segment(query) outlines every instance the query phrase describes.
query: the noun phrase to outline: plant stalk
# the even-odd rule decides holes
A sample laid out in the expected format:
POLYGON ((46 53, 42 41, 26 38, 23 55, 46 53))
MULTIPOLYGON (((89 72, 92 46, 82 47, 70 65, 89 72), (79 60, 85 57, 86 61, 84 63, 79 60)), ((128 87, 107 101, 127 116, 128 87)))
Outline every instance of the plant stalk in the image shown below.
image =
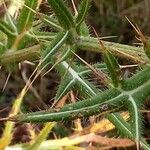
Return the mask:
MULTIPOLYGON (((144 52, 143 47, 138 47, 121 44, 112 42, 103 41, 105 47, 109 50, 114 54, 118 56, 132 60, 132 61, 144 64, 146 63, 150 63, 148 58, 147 57, 144 52)), ((16 63, 21 61, 28 60, 30 61, 38 59, 40 57, 41 49, 40 45, 36 45, 34 46, 17 51, 13 52, 9 51, 0 56, 0 65, 7 65, 12 63, 16 63)), ((90 51, 98 53, 102 53, 102 49, 98 42, 97 38, 91 37, 80 37, 76 40, 76 44, 79 49, 86 51, 90 51)))

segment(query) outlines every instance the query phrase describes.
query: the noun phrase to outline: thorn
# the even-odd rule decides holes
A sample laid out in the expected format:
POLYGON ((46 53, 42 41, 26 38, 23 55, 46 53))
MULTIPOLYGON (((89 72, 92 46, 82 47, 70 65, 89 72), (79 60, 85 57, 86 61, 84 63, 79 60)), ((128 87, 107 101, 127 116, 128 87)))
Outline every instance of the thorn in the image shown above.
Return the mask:
POLYGON ((106 50, 106 49, 103 43, 97 33, 94 27, 92 27, 95 34, 99 42, 100 46, 101 48, 102 46, 102 50, 106 50))
POLYGON ((10 78, 11 74, 11 72, 9 72, 9 73, 6 80, 2 90, 3 93, 5 89, 10 78))
POLYGON ((73 10, 74 8, 75 16, 79 15, 78 14, 78 12, 76 6, 74 2, 74 0, 72 0, 73 10))
POLYGON ((42 77, 43 77, 54 69, 55 66, 61 62, 59 61, 57 61, 47 72, 42 75, 42 77))
POLYGON ((140 150, 140 145, 138 140, 136 143, 136 149, 139 150, 140 150))
POLYGON ((0 118, 0 122, 3 121, 8 121, 10 119, 8 118, 0 118))
POLYGON ((135 38, 144 44, 147 42, 146 38, 145 37, 136 23, 135 26, 126 16, 125 17, 130 24, 136 32, 138 34, 139 38, 137 37, 135 38))
POLYGON ((73 54, 80 60, 92 71, 93 71, 93 72, 96 76, 96 78, 97 76, 101 83, 103 83, 104 85, 108 85, 107 79, 108 79, 105 73, 103 73, 100 69, 99 72, 92 66, 89 64, 79 56, 75 53, 72 51, 73 54))
POLYGON ((1 113, 8 109, 10 107, 8 106, 0 110, 0 114, 1 113))

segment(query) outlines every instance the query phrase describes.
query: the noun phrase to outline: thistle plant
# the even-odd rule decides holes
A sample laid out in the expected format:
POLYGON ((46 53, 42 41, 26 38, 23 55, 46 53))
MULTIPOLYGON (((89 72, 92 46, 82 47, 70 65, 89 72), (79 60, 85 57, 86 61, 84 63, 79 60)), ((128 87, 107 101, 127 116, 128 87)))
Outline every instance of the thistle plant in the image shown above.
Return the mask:
MULTIPOLYGON (((85 22, 91 0, 82 0, 80 3, 76 14, 74 15, 62 0, 47 0, 54 13, 50 16, 38 12, 37 7, 37 0, 25 0, 22 9, 16 20, 8 12, 0 22, 1 35, 5 35, 0 44, 0 64, 5 67, 11 70, 20 62, 24 60, 29 60, 31 61, 40 58, 39 62, 36 69, 41 73, 49 65, 53 66, 52 68, 56 69, 61 78, 55 98, 53 107, 71 90, 77 91, 81 100, 75 103, 67 104, 59 109, 51 108, 47 110, 40 111, 29 113, 24 113, 11 115, 7 118, 4 118, 4 120, 34 123, 46 123, 48 122, 70 120, 87 117, 94 115, 98 115, 106 112, 105 117, 113 123, 116 129, 118 129, 121 136, 126 137, 135 142, 138 150, 141 147, 146 150, 150 150, 150 147, 143 138, 143 127, 142 123, 143 119, 140 111, 143 107, 146 100, 150 95, 150 87, 149 48, 149 42, 139 31, 140 40, 144 39, 144 47, 136 47, 124 45, 116 43, 106 42, 97 36, 95 38, 90 35, 88 26, 85 22), (126 57, 142 65, 134 75, 128 79, 124 79, 120 66, 115 56, 126 57), (101 52, 105 63, 100 63, 89 65, 76 54, 81 50, 91 50, 101 52), (87 80, 87 77, 93 73, 102 81, 100 82, 106 86, 105 91, 98 88, 91 82, 87 80), (126 120, 121 116, 121 111, 128 111, 130 119, 126 120), (45 24, 51 28, 51 32, 42 32, 41 29, 45 24), (32 44, 28 44, 30 40, 32 44)), ((27 85, 26 92, 29 87, 27 85)))

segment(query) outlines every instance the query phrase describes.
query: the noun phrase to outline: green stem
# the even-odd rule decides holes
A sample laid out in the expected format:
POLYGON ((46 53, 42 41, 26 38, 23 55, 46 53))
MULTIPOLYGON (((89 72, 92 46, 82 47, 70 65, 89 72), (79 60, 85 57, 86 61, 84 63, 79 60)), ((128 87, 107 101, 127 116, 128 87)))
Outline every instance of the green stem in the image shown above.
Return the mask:
MULTIPOLYGON (((127 58, 136 62, 145 63, 149 63, 149 61, 147 57, 144 52, 143 47, 138 47, 121 44, 116 43, 103 41, 105 47, 116 55, 120 56, 121 57, 127 58)), ((26 48, 18 51, 6 53, 0 56, 0 65, 6 65, 11 63, 18 62, 26 60, 34 60, 38 58, 39 58, 41 49, 40 46, 41 45, 36 45, 29 48, 26 48)), ((82 49, 80 50, 85 50, 95 52, 102 52, 102 50, 99 44, 97 39, 93 37, 80 37, 76 42, 78 48, 82 49)))
MULTIPOLYGON (((121 57, 128 58, 136 62, 144 63, 149 62, 149 60, 145 54, 144 51, 143 47, 139 47, 131 46, 123 44, 116 43, 112 42, 102 41, 105 47, 110 51, 116 55, 121 57)), ((82 50, 90 51, 99 53, 100 52, 101 54, 102 50, 102 49, 99 43, 97 38, 91 37, 79 37, 76 42, 77 46, 82 50)))
POLYGON ((26 60, 34 60, 40 57, 40 52, 41 50, 40 45, 37 45, 27 48, 17 51, 13 52, 15 51, 10 52, 12 51, 7 52, 0 56, 0 65, 4 65, 5 66, 10 64, 15 63, 26 60))

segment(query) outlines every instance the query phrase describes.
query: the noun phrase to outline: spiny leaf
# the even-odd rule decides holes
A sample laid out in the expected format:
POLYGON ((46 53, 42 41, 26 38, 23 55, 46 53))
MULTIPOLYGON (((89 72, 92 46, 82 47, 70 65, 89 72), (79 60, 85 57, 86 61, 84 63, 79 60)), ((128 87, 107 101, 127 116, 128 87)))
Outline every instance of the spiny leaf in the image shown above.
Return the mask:
POLYGON ((51 27, 57 31, 61 31, 63 29, 59 24, 57 20, 54 20, 56 19, 45 14, 41 14, 41 13, 38 15, 43 22, 51 27))
POLYGON ((144 44, 144 49, 145 53, 148 57, 150 60, 150 40, 146 40, 146 42, 144 44))
MULTIPOLYGON (((73 111, 70 107, 71 110, 68 110, 70 109, 64 111, 63 109, 58 112, 52 113, 47 113, 49 112, 42 114, 43 113, 34 115, 34 113, 26 114, 14 117, 9 118, 12 120, 17 120, 23 122, 44 122, 53 121, 51 120, 55 121, 59 121, 70 120, 78 118, 86 117, 106 111, 107 110, 100 109, 104 107, 103 106, 104 102, 102 103, 96 104, 91 106, 83 107, 77 109, 73 109, 73 111)), ((123 97, 119 97, 119 99, 114 99, 114 101, 116 100, 117 102, 120 98, 120 100, 124 100, 128 97, 125 96, 121 96, 123 97)), ((112 107, 109 108, 113 109, 113 104, 112 102, 110 103, 111 99, 109 102, 108 100, 108 104, 112 107)), ((107 101, 104 103, 107 104, 107 101)), ((115 109, 114 110, 115 112, 115 109)))
POLYGON ((120 95, 119 96, 120 92, 117 90, 108 90, 108 91, 98 94, 92 98, 90 99, 85 100, 72 104, 65 105, 64 107, 57 112, 57 111, 54 113, 52 113, 52 111, 43 112, 38 112, 26 114, 21 115, 10 118, 12 120, 17 120, 25 122, 40 122, 55 121, 68 120, 78 118, 80 118, 84 116, 89 116, 95 114, 97 114, 101 112, 106 111, 101 109, 102 108, 101 106, 108 104, 109 109, 111 109, 117 106, 116 103, 116 102, 121 103, 119 102, 123 101, 128 98, 128 96, 120 95))
POLYGON ((122 135, 131 139, 133 139, 133 137, 130 124, 125 121, 122 116, 118 113, 115 113, 107 115, 107 117, 115 126, 120 132, 122 135))
MULTIPOLYGON (((132 140, 136 139, 135 138, 135 136, 132 131, 130 124, 123 119, 121 115, 117 113, 112 113, 114 114, 109 114, 107 117, 115 126, 120 132, 121 133, 126 137, 128 137, 132 140)), ((145 150, 149 150, 150 148, 150 147, 147 143, 142 137, 140 140, 140 143, 143 149, 145 150)))
POLYGON ((139 143, 142 131, 142 124, 141 117, 139 113, 139 106, 138 108, 135 98, 134 100, 132 96, 130 96, 127 102, 129 102, 128 108, 130 113, 131 121, 131 129, 132 133, 134 136, 137 146, 138 147, 139 147, 139 143))
POLYGON ((75 83, 75 79, 70 79, 70 77, 68 73, 66 73, 63 78, 62 78, 60 83, 59 86, 59 87, 56 94, 55 101, 57 101, 61 99, 65 94, 69 92, 70 89, 71 91, 71 89, 75 83))
MULTIPOLYGON (((0 140, 0 149, 2 150, 4 149, 10 144, 13 137, 13 131, 15 124, 14 122, 7 121, 5 125, 5 128, 3 132, 2 136, 0 140)), ((20 107, 25 93, 24 88, 15 100, 13 106, 9 115, 9 117, 13 116, 14 115, 18 115, 16 114, 20 111, 20 107)))
POLYGON ((16 33, 11 26, 2 20, 0 20, 0 30, 5 33, 8 37, 13 37, 17 35, 16 33))
POLYGON ((31 141, 31 145, 30 146, 25 149, 27 150, 37 150, 40 146, 42 142, 46 139, 49 133, 54 126, 56 124, 53 122, 49 122, 51 123, 46 123, 44 127, 36 138, 31 141))
POLYGON ((64 79, 63 77, 60 86, 59 84, 59 89, 57 94, 56 96, 56 100, 58 100, 63 96, 70 90, 71 90, 71 87, 73 87, 79 90, 78 91, 83 94, 84 92, 87 95, 91 96, 96 95, 97 92, 98 94, 98 89, 97 89, 90 83, 83 78, 79 75, 78 71, 77 71, 65 61, 64 61, 58 65, 56 66, 58 67, 56 67, 58 71, 60 71, 61 76, 64 76, 64 79))
POLYGON ((51 41, 55 38, 56 34, 57 33, 49 32, 40 32, 34 31, 36 32, 32 31, 34 32, 30 31, 27 35, 37 40, 38 41, 40 41, 45 40, 43 41, 47 40, 45 41, 51 41))
POLYGON ((73 69, 74 65, 73 66, 69 66, 66 61, 66 66, 65 64, 64 66, 65 63, 63 62, 60 64, 56 66, 58 67, 56 67, 58 71, 61 70, 61 72, 60 73, 63 78, 62 78, 57 92, 56 97, 55 96, 56 101, 60 99, 61 99, 62 95, 63 96, 68 93, 70 89, 71 90, 72 86, 73 87, 79 91, 83 95, 84 93, 89 96, 90 94, 90 96, 97 95, 95 94, 101 91, 97 89, 92 85, 93 84, 89 82, 81 76, 80 75, 78 72, 78 69, 76 72, 76 69, 73 69))
POLYGON ((145 83, 149 81, 150 77, 150 73, 148 72, 150 72, 150 68, 149 67, 147 68, 143 69, 145 70, 139 71, 138 72, 135 76, 133 76, 127 80, 122 80, 122 88, 124 91, 128 91, 133 90, 140 86, 141 86, 145 83))
POLYGON ((63 28, 67 30, 68 30, 74 26, 74 22, 73 17, 69 10, 68 9, 65 5, 63 1, 61 0, 48 0, 48 1, 56 15, 60 24, 62 27, 63 28))
MULTIPOLYGON (((78 71, 81 76, 87 76, 92 73, 92 70, 90 69, 86 66, 80 65, 76 65, 78 71)), ((105 71, 106 73, 107 69, 106 64, 102 63, 95 63, 97 64, 93 64, 92 67, 96 68, 96 70, 100 70, 99 69, 102 71, 105 71)))
POLYGON ((90 95, 90 93, 94 95, 95 95, 95 93, 91 87, 83 80, 73 68, 71 68, 67 62, 63 62, 61 63, 65 70, 69 69, 68 70, 68 71, 74 80, 75 78, 77 82, 81 84, 80 85, 84 86, 85 88, 89 93, 90 95))
POLYGON ((76 25, 78 29, 84 20, 87 14, 89 8, 90 0, 82 0, 80 5, 79 8, 80 8, 78 12, 78 15, 76 19, 76 25))
POLYGON ((5 22, 7 22, 7 24, 9 24, 13 30, 17 33, 17 29, 14 18, 8 13, 10 12, 6 12, 5 16, 5 20, 4 18, 5 22))
POLYGON ((56 53, 59 48, 64 44, 69 34, 69 31, 65 31, 67 32, 61 32, 58 34, 57 35, 54 40, 53 40, 48 48, 46 48, 42 54, 41 59, 41 65, 44 61, 44 63, 48 61, 48 60, 51 61, 51 56, 56 53))
POLYGON ((97 37, 99 41, 99 44, 103 51, 103 54, 104 60, 107 66, 108 70, 110 74, 110 76, 112 80, 114 87, 116 87, 120 86, 122 78, 121 75, 121 71, 119 65, 119 64, 115 58, 111 53, 104 45, 102 41, 100 39, 95 29, 93 27, 94 32, 97 37))
POLYGON ((114 56, 107 50, 105 50, 104 55, 104 60, 107 66, 107 68, 109 72, 114 86, 117 87, 118 87, 122 79, 121 75, 121 71, 118 63, 114 56))
POLYGON ((37 6, 37 0, 25 0, 25 3, 22 10, 20 15, 18 19, 17 27, 18 31, 19 34, 26 31, 30 29, 32 25, 34 17, 34 12, 31 10, 35 10, 37 6))
POLYGON ((80 36, 89 37, 90 37, 90 33, 89 28, 86 24, 85 22, 81 22, 83 23, 79 26, 81 27, 76 28, 77 32, 80 36))
POLYGON ((4 44, 0 42, 0 55, 4 53, 6 50, 6 48, 4 44))

